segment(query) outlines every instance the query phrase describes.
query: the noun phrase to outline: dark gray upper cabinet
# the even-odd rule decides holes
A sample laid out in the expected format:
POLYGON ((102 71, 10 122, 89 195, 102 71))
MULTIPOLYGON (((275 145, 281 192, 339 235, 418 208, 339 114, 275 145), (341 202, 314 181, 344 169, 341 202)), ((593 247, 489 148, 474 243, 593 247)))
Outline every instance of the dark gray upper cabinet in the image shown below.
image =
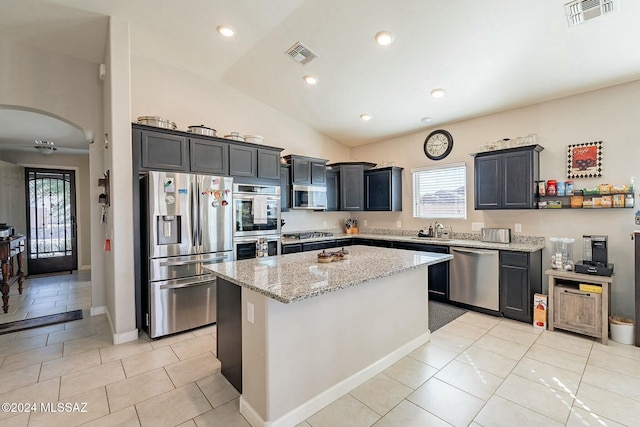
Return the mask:
POLYGON ((344 211, 360 211, 364 210, 365 201, 364 194, 364 171, 375 167, 375 164, 363 162, 342 162, 328 165, 331 169, 339 171, 339 183, 340 187, 339 196, 339 210, 344 211))
POLYGON ((280 175, 281 197, 281 207, 280 205, 281 212, 285 212, 290 210, 291 206, 291 192, 290 169, 290 165, 286 164, 280 164, 280 175))
POLYGON ((234 145, 230 145, 229 150, 229 165, 230 175, 242 177, 257 177, 257 148, 249 146, 234 145))
POLYGON ((192 138, 189 140, 190 148, 190 159, 191 171, 216 175, 229 175, 229 144, 222 142, 205 140, 192 138))
POLYGON ((134 141, 138 136, 140 143, 141 156, 140 167, 144 169, 157 170, 189 171, 189 150, 187 138, 183 136, 161 132, 146 130, 134 132, 134 141))
POLYGON ((336 170, 326 170, 326 177, 327 199, 327 207, 326 211, 338 211, 340 206, 339 204, 340 188, 340 183, 339 172, 336 170))
POLYGON ((535 190, 535 184, 539 177, 539 154, 543 147, 535 145, 475 154, 474 166, 474 208, 479 210, 492 209, 536 209, 535 190))
POLYGON ((327 160, 295 155, 288 155, 284 157, 291 166, 291 183, 297 185, 320 185, 322 186, 326 184, 326 166, 327 160))
POLYGON ((275 151, 273 150, 257 148, 257 177, 267 179, 280 179, 280 150, 275 151))
POLYGON ((402 168, 396 167, 386 167, 388 168, 374 169, 364 171, 365 199, 365 210, 376 211, 402 211, 402 168))

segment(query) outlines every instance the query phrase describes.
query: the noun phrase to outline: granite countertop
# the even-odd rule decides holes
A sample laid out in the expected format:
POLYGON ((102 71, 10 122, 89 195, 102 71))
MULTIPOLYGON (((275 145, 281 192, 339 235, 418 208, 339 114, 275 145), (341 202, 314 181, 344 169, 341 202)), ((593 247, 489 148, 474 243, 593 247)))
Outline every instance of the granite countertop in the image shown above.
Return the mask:
POLYGON ((510 243, 498 243, 484 242, 479 239, 479 235, 466 233, 460 233, 461 237, 456 237, 449 239, 432 238, 402 235, 380 234, 377 233, 373 234, 362 233, 355 235, 335 232, 333 236, 304 239, 298 239, 282 238, 282 245, 316 242, 346 238, 356 238, 355 245, 358 239, 368 239, 420 243, 445 246, 503 250, 525 252, 535 252, 545 248, 544 238, 530 237, 526 236, 510 243))
POLYGON ((290 303, 318 296, 323 294, 358 285, 380 278, 394 275, 410 269, 426 266, 452 259, 452 255, 365 246, 350 246, 348 249, 350 253, 349 259, 327 263, 317 263, 317 251, 313 251, 269 257, 214 264, 206 264, 205 267, 217 276, 230 282, 247 288, 283 303, 290 303))

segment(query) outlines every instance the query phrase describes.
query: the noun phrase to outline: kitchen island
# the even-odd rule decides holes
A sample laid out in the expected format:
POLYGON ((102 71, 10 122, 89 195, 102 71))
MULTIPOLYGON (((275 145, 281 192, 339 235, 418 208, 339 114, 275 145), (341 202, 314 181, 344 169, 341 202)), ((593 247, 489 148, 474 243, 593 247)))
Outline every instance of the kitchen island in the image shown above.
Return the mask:
POLYGON ((452 259, 451 255, 362 246, 351 246, 349 259, 324 264, 317 262, 317 252, 311 252, 217 264, 207 266, 218 278, 218 356, 222 365, 222 372, 241 393, 240 411, 253 426, 288 426, 295 425, 396 362, 429 340, 427 266, 452 259))

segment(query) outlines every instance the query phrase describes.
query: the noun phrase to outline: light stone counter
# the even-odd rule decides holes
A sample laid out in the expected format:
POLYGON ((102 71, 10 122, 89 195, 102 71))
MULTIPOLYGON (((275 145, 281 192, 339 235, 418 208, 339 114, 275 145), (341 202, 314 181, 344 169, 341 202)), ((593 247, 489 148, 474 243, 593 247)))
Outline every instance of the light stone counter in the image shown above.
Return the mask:
POLYGON ((219 277, 237 285, 247 288, 283 303, 295 302, 393 275, 422 266, 427 266, 452 259, 452 255, 366 246, 349 246, 350 257, 346 260, 327 263, 317 263, 317 254, 321 251, 314 251, 270 257, 207 265, 205 267, 219 277))

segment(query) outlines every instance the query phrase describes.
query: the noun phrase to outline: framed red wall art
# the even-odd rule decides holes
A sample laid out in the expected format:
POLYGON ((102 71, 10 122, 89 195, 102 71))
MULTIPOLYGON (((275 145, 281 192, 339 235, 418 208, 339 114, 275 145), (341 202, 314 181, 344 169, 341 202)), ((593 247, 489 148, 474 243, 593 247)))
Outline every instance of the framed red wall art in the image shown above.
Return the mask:
POLYGON ((568 145, 567 154, 567 178, 583 178, 602 177, 602 141, 593 142, 568 145))

